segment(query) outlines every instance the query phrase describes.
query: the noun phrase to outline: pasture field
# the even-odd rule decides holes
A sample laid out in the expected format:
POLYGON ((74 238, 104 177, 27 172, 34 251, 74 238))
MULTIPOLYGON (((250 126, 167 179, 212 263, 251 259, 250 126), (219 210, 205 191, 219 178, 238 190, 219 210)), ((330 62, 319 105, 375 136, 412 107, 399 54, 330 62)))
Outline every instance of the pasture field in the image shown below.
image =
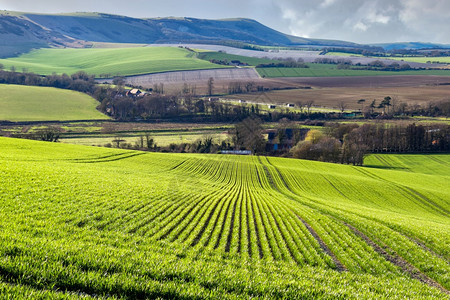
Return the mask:
POLYGON ((46 87, 41 87, 0 84, 0 120, 17 121, 58 121, 110 119, 96 109, 98 103, 95 99, 85 94, 73 91, 46 87))
MULTIPOLYGON (((415 56, 407 56, 401 57, 393 56, 390 56, 386 57, 373 57, 371 58, 378 59, 376 58, 383 59, 389 59, 393 60, 409 62, 424 63, 432 62, 433 63, 437 63, 450 64, 450 57, 437 57, 415 56)), ((332 56, 338 56, 359 57, 364 57, 364 56, 360 54, 356 54, 341 52, 329 52, 325 55, 332 56)))
POLYGON ((234 60, 239 60, 240 62, 249 64, 251 66, 256 66, 260 64, 265 64, 277 62, 271 59, 253 57, 237 55, 224 53, 222 52, 215 52, 211 51, 209 52, 203 52, 199 54, 199 58, 209 61, 212 60, 220 60, 225 61, 226 59, 229 63, 230 62, 234 60))
POLYGON ((80 49, 40 49, 14 58, 0 59, 0 63, 4 65, 7 70, 14 66, 18 72, 24 70, 43 75, 49 75, 53 73, 62 74, 62 73, 71 74, 81 71, 96 75, 98 77, 105 77, 105 73, 111 77, 119 75, 124 76, 155 73, 172 71, 191 70, 219 68, 222 67, 196 58, 195 53, 184 49, 169 47, 132 47, 130 48, 102 48, 80 49))
POLYGON ((397 71, 377 71, 373 70, 337 69, 337 65, 317 64, 308 64, 311 68, 257 68, 258 73, 263 77, 269 78, 286 77, 331 77, 354 76, 386 76, 390 75, 392 76, 397 75, 425 75, 446 76, 450 76, 450 70, 419 70, 397 71))
MULTIPOLYGON (((328 299, 332 298, 361 299, 385 298, 394 299, 444 299, 450 287, 449 247, 449 181, 450 155, 426 156, 413 159, 415 165, 407 170, 346 166, 299 160, 262 157, 150 153, 0 138, 0 202, 0 293, 7 298, 95 298, 134 299, 138 298, 183 299, 276 299, 328 299), (434 173, 432 168, 440 168, 440 172, 434 173)), ((399 157, 403 167, 409 161, 399 157)))

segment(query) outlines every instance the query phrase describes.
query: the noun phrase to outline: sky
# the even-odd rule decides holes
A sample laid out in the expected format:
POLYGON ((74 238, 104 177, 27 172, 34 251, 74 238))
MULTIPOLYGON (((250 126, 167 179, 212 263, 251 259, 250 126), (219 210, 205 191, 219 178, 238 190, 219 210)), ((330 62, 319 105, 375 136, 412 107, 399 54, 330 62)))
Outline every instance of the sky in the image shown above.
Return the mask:
POLYGON ((73 0, 69 1, 61 0, 0 0, 0 10, 9 10, 31 12, 53 13, 70 12, 101 12, 143 18, 176 16, 212 19, 242 17, 254 19, 272 28, 285 33, 303 37, 325 39, 335 39, 360 43, 425 42, 450 44, 450 0, 224 0, 127 0, 73 0))

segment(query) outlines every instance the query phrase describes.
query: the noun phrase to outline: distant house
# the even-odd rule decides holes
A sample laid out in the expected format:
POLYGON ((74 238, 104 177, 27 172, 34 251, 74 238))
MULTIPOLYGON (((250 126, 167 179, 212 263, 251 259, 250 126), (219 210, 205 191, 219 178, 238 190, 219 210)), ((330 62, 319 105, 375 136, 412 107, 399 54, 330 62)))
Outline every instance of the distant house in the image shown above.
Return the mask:
POLYGON ((268 107, 270 109, 275 109, 276 107, 276 105, 273 105, 269 104, 268 107))
POLYGON ((309 129, 305 129, 303 128, 299 129, 285 128, 287 129, 277 130, 271 129, 267 131, 268 139, 267 138, 266 151, 269 152, 287 152, 299 141, 304 140, 309 129))
POLYGON ((288 103, 290 104, 286 104, 286 107, 291 108, 295 107, 295 104, 288 103))
POLYGON ((251 155, 252 153, 252 151, 248 150, 223 150, 222 149, 221 154, 225 154, 240 155, 251 155))
POLYGON ((139 97, 141 97, 145 95, 145 92, 140 91, 142 90, 136 89, 132 89, 128 91, 127 90, 126 96, 134 98, 139 97))
POLYGON ((246 103, 246 101, 244 100, 240 100, 237 102, 242 103, 246 103))
POLYGON ((215 102, 219 101, 219 98, 217 97, 211 97, 207 100, 210 102, 215 102))

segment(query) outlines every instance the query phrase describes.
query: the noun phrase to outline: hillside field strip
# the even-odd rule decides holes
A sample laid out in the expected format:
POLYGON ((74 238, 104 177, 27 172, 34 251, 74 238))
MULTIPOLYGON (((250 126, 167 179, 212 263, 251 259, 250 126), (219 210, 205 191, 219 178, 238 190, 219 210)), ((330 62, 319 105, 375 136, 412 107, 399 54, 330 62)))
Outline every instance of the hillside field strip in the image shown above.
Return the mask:
POLYGON ((369 158, 370 167, 358 167, 272 157, 152 153, 0 138, 0 295, 17 299, 39 298, 190 299, 335 299, 425 299, 446 299, 450 285, 450 251, 449 188, 450 155, 399 156, 379 155, 369 158))
POLYGON ((0 121, 12 121, 16 122, 25 121, 59 121, 82 120, 106 120, 110 118, 95 109, 98 103, 95 99, 85 94, 73 91, 46 87, 41 87, 0 84, 0 121))
MULTIPOLYGON (((446 64, 450 64, 450 57, 437 57, 415 56, 407 56, 401 57, 391 56, 389 57, 382 57, 389 59, 399 61, 411 62, 422 63, 429 63, 427 62, 446 64)), ((341 56, 358 57, 362 57, 362 55, 356 54, 347 53, 339 52, 329 52, 325 55, 334 56, 341 56)), ((372 58, 376 59, 376 56, 372 58)))
POLYGON ((17 57, 5 59, 0 59, 0 63, 4 65, 7 70, 14 66, 18 72, 24 70, 42 75, 49 75, 53 73, 62 74, 62 73, 71 74, 81 71, 101 77, 105 74, 109 74, 109 77, 116 76, 124 76, 155 73, 185 70, 192 70, 222 68, 227 67, 218 65, 202 60, 196 58, 196 53, 185 49, 170 47, 135 47, 133 48, 103 48, 81 49, 44 49, 34 50, 29 53, 17 57))
POLYGON ((336 77, 349 76, 353 77, 366 76, 385 76, 389 75, 393 76, 406 75, 417 75, 415 76, 423 75, 450 76, 450 70, 419 70, 397 71, 386 71, 366 70, 344 69, 337 69, 337 65, 313 64, 309 64, 310 68, 257 68, 258 73, 263 77, 269 78, 286 77, 336 77))

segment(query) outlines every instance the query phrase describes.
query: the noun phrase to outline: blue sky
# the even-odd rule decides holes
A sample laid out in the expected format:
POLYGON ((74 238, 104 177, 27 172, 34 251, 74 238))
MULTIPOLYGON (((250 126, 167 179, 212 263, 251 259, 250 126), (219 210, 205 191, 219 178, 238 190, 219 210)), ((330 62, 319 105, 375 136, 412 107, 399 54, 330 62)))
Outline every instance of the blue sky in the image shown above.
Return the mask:
POLYGON ((82 11, 87 12, 100 12, 124 15, 143 18, 148 17, 164 17, 169 16, 206 18, 211 19, 241 17, 251 18, 282 32, 299 36, 314 38, 337 39, 363 43, 374 43, 408 41, 414 41, 450 44, 450 0, 295 0, 219 0, 202 1, 198 0, 155 0, 151 1, 139 0, 79 0, 75 1, 53 0, 0 0, 0 9, 33 12, 53 13, 82 11))

